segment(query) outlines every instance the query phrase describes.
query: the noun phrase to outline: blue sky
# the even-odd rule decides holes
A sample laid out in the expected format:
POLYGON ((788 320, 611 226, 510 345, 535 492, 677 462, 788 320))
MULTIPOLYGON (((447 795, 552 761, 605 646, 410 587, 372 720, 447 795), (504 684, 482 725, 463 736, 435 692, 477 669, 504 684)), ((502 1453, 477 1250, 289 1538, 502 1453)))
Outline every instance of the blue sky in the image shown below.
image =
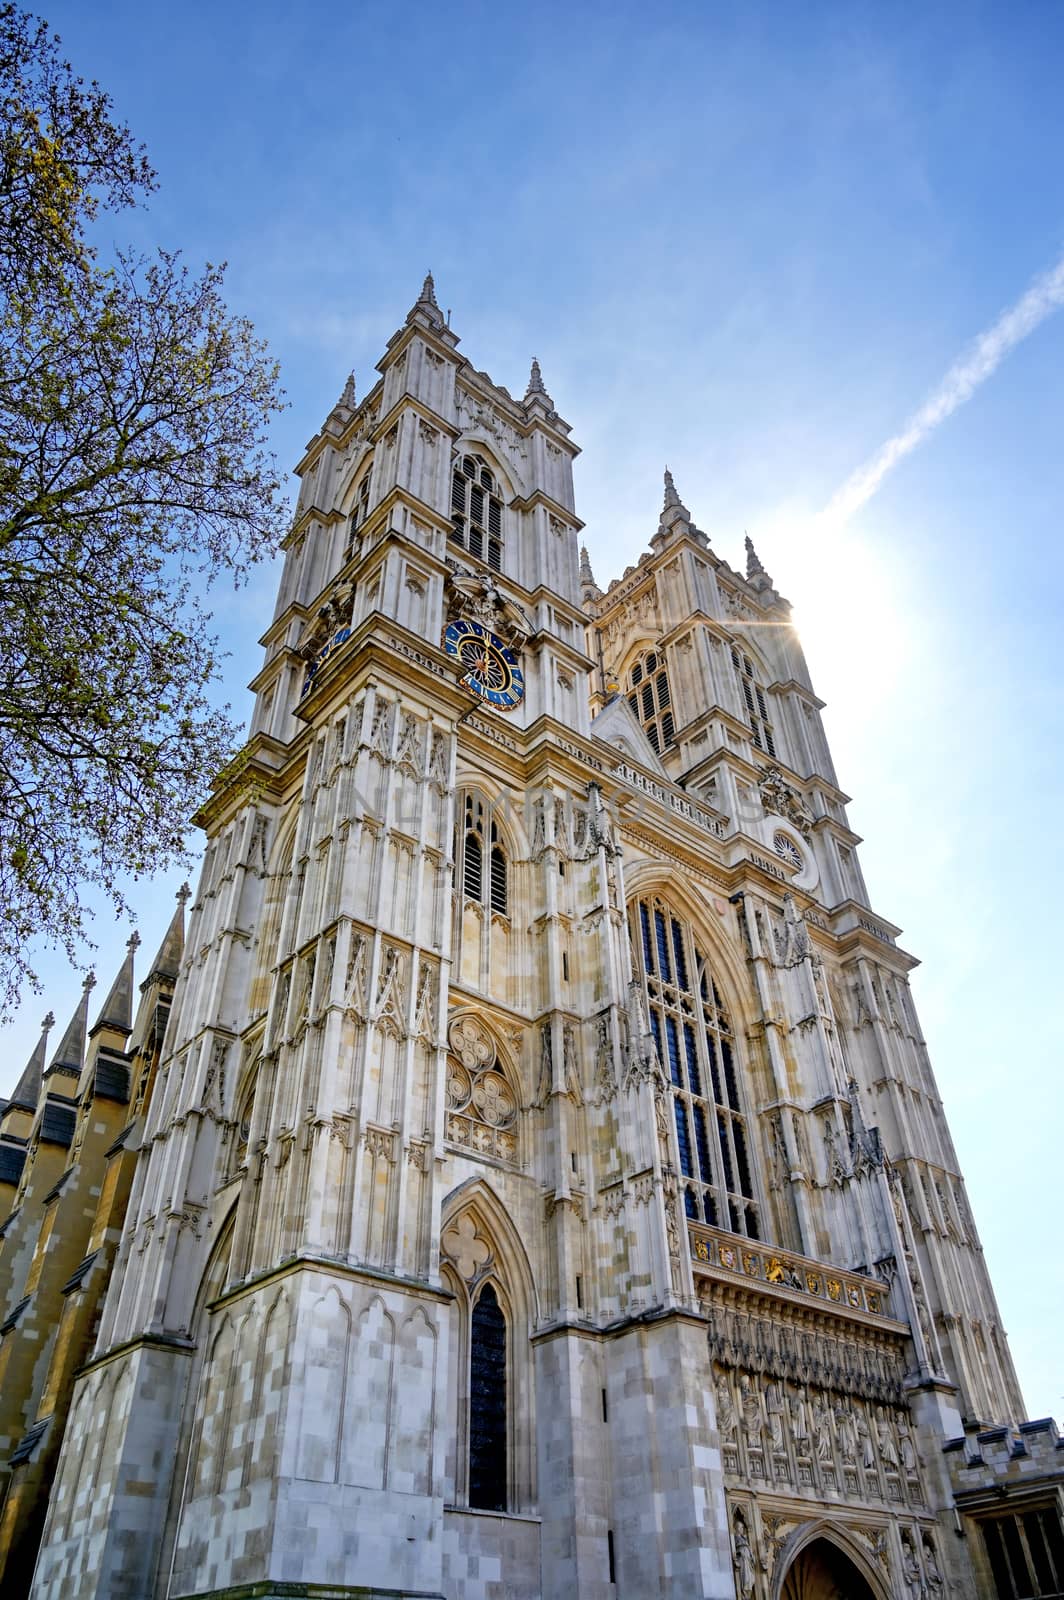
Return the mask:
MULTIPOLYGON (((636 559, 656 525, 664 463, 719 554, 738 565, 747 529, 779 587, 794 600, 854 824, 875 909, 904 927, 903 944, 923 960, 913 984, 1031 1415, 1064 1414, 1059 1218, 1061 813, 1061 527, 1064 522, 1064 315, 1050 315, 842 528, 816 518, 842 484, 905 424, 964 351, 1064 253, 1064 102, 1059 91, 1064 11, 1054 4, 912 4, 484 5, 90 4, 66 2, 46 12, 78 70, 106 86, 157 166, 162 186, 148 209, 113 223, 116 240, 181 247, 191 261, 227 259, 230 304, 252 318, 281 361, 291 406, 274 433, 279 460, 291 466, 355 367, 361 393, 430 266, 468 358, 520 394, 532 354, 580 445, 576 498, 600 583, 636 559)), ((270 617, 275 574, 262 572, 240 596, 218 596, 234 705, 260 660, 255 641, 270 617)), ((64 1022, 78 997, 79 977, 42 957, 47 986, 7 1033, 0 1091, 19 1073, 46 1005, 64 1022)), ((160 938, 178 875, 141 893, 145 945, 160 938)), ((126 935, 100 920, 100 984, 108 983, 126 935)))

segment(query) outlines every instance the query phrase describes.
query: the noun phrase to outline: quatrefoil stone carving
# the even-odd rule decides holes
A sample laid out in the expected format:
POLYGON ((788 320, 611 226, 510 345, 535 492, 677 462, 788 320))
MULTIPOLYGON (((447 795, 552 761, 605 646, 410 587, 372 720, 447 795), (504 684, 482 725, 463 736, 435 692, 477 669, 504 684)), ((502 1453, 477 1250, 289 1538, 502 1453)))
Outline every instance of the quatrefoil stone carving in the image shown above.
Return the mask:
POLYGON ((461 1216, 444 1231, 442 1241, 443 1249, 454 1262, 463 1278, 470 1281, 490 1257, 490 1249, 486 1242, 478 1236, 475 1223, 472 1217, 467 1213, 461 1216))

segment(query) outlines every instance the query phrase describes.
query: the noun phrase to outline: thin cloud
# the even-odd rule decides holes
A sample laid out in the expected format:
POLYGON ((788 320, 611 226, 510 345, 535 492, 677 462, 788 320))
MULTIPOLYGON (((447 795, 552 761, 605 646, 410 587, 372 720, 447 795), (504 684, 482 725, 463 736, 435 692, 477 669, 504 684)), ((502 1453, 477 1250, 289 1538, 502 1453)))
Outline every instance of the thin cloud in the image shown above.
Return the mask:
POLYGON ((976 339, 968 352, 949 370, 942 382, 899 433, 891 438, 840 487, 822 514, 826 521, 844 523, 872 498, 892 469, 918 446, 989 378, 1014 347, 1036 330, 1050 314, 1064 304, 1064 255, 1051 270, 1038 277, 1024 295, 989 328, 976 339))

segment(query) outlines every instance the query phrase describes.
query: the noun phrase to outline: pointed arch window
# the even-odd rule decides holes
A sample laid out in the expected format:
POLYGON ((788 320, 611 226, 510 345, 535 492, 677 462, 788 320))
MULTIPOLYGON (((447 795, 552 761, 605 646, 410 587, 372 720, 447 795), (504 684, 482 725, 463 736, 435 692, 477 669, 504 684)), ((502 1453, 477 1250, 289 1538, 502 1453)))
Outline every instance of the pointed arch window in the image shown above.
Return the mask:
POLYGON ((489 802, 479 795, 471 792, 465 794, 462 806, 462 824, 456 850, 456 877, 466 898, 477 901, 491 911, 507 917, 509 913, 509 864, 506 848, 489 802))
POLYGON ((451 496, 452 540, 460 545, 471 555, 484 562, 493 570, 501 571, 503 542, 502 533, 503 507, 500 484, 481 455, 467 454, 455 459, 452 469, 451 496))
POLYGON ((655 752, 659 754, 675 744, 675 728, 665 654, 659 647, 642 653, 633 664, 628 673, 627 696, 630 705, 641 724, 655 752))
POLYGON ((671 1081, 681 1184, 687 1217, 754 1238, 763 1237, 745 1109, 741 1093, 737 1046, 731 1023, 709 962, 697 944, 693 929, 658 898, 645 898, 633 908, 631 930, 634 961, 647 990, 650 1024, 662 1066, 671 1081))
POLYGON ((507 1510, 507 1329, 506 1318, 491 1281, 483 1285, 473 1307, 470 1324, 469 1472, 469 1503, 472 1508, 499 1511, 507 1510))
POLYGON ((737 677, 746 717, 751 730, 751 735, 754 745, 774 757, 776 753, 775 740, 771 721, 768 716, 766 699, 763 688, 759 685, 753 660, 746 652, 733 645, 730 652, 732 665, 737 677))

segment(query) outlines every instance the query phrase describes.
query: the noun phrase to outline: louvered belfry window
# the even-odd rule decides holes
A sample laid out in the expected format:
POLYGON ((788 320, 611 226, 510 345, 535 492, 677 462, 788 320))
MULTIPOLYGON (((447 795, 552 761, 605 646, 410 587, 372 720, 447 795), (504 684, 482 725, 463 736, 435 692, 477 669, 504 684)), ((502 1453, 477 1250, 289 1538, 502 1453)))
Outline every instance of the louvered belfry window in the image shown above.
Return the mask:
POLYGON ((478 455, 465 455, 456 459, 452 471, 451 498, 452 538, 470 554, 496 571, 501 571, 502 551, 502 503, 499 483, 482 457, 478 455))
POLYGON ((507 1407, 506 1374, 507 1334, 506 1319, 492 1284, 488 1282, 483 1286, 472 1312, 470 1340, 469 1505, 478 1509, 504 1511, 507 1507, 507 1407))
POLYGON ((478 794, 466 793, 462 808, 463 824, 460 837, 460 860, 458 875, 464 896, 486 905, 493 912, 508 916, 508 862, 506 850, 497 825, 490 813, 490 805, 478 794))
POLYGON ((675 744, 675 731, 670 689, 664 652, 659 649, 643 652, 630 669, 628 676, 628 701, 640 722, 654 751, 659 754, 675 744))
POLYGON ((638 900, 631 929, 634 961, 646 985, 651 1029, 662 1067, 671 1082, 682 1192, 687 1217, 754 1238, 762 1235, 740 1079, 737 1046, 731 1023, 709 963, 697 945, 692 927, 678 918, 663 901, 655 898, 638 900))
POLYGON ((775 758, 776 752, 771 722, 768 716, 765 695, 757 680, 753 661, 747 653, 734 646, 730 649, 732 664, 739 682, 745 712, 754 745, 775 758))

